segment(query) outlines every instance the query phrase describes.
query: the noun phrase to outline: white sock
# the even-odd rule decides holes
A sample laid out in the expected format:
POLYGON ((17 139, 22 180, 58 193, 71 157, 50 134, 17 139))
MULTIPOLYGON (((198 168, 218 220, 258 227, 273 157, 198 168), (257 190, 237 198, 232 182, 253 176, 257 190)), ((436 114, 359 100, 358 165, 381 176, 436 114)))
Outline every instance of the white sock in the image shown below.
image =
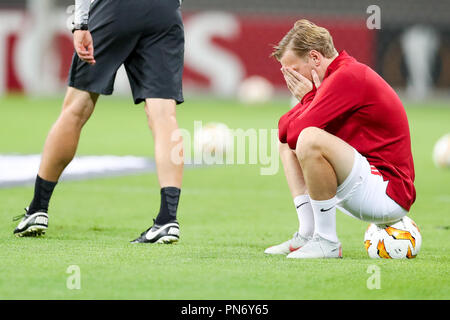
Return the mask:
POLYGON ((334 242, 338 242, 338 239, 336 231, 336 205, 337 201, 336 196, 328 200, 316 200, 310 199, 311 205, 313 209, 314 215, 314 233, 317 234, 326 239, 334 242))
POLYGON ((299 222, 299 234, 303 237, 311 237, 314 232, 314 215, 313 210, 311 206, 310 199, 308 195, 300 195, 294 198, 294 204, 296 208, 297 213, 299 222))

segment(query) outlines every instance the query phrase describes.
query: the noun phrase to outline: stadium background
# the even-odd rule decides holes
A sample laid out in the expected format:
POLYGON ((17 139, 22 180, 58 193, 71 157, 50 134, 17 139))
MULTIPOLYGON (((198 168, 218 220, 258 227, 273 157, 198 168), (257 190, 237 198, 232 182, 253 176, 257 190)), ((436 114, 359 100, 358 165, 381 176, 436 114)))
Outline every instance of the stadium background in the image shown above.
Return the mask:
MULTIPOLYGON (((450 21, 448 17, 450 6, 449 1, 435 0, 360 1, 356 0, 338 1, 326 0, 319 1, 271 0, 251 1, 188 0, 183 3, 187 40, 185 82, 186 92, 215 94, 229 97, 235 95, 241 82, 250 76, 258 75, 267 79, 278 89, 284 89, 283 80, 274 61, 268 58, 271 48, 299 17, 309 18, 330 29, 338 50, 344 49, 361 61, 371 66, 398 90, 406 90, 407 97, 423 99, 431 93, 448 93, 450 86, 450 21), (380 7, 381 29, 369 30, 365 24, 371 13, 367 11, 372 4, 380 7)), ((20 1, 0 0, 0 23, 2 27, 1 39, 0 92, 25 91, 39 94, 63 91, 72 53, 70 33, 66 26, 73 11, 73 1, 20 1)), ((126 78, 122 70, 118 76, 116 87, 118 93, 129 93, 126 78)))
MULTIPOLYGON (((11 233, 17 223, 10 220, 27 205, 33 191, 32 180, 48 130, 59 114, 73 50, 68 26, 73 12, 73 0, 0 0, 0 299, 344 299, 449 299, 450 285, 450 222, 450 170, 435 168, 432 157, 434 143, 450 129, 450 0, 345 1, 323 0, 187 0, 183 2, 186 36, 185 103, 176 111, 180 126, 192 132, 194 120, 223 122, 231 128, 275 129, 279 117, 293 105, 276 62, 269 57, 272 48, 297 19, 306 17, 330 29, 338 50, 344 49, 376 70, 395 88, 404 102, 410 124, 418 196, 410 215, 419 226, 424 240, 421 252, 416 259, 405 261, 376 261, 368 258, 363 245, 366 224, 341 214, 337 216, 338 234, 343 245, 344 257, 341 261, 288 261, 282 257, 266 257, 262 253, 267 246, 286 240, 297 228, 297 220, 282 169, 274 175, 260 175, 261 164, 215 166, 185 170, 179 216, 182 242, 172 247, 139 247, 128 245, 129 241, 149 226, 159 207, 159 189, 152 161, 153 145, 142 108, 133 108, 126 76, 122 69, 117 75, 114 96, 100 99, 93 116, 84 130, 78 151, 79 156, 118 156, 119 164, 138 165, 132 173, 123 167, 106 178, 95 171, 84 172, 76 181, 60 181, 51 203, 49 231, 43 239, 15 239, 11 233), (271 85, 256 87, 256 103, 247 104, 240 95, 243 83, 253 76, 263 77, 271 85), (79 265, 82 274, 81 291, 66 288, 67 270, 70 265, 79 265), (374 12, 367 9, 373 5, 380 7, 381 29, 367 29, 367 20, 374 12), (372 265, 381 269, 381 290, 371 290, 368 284, 372 265), (28 177, 18 182, 2 184, 2 177, 16 177, 26 173, 28 177), (33 156, 33 166, 23 160, 33 156)), ((117 158, 98 158, 94 169, 115 168, 117 158)))

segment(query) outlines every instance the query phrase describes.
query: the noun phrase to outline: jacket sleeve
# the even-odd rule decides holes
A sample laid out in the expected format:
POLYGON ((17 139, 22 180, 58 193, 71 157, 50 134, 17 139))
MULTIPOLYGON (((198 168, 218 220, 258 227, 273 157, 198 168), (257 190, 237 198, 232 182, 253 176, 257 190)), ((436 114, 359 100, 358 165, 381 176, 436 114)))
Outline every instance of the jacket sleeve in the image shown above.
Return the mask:
POLYGON ((311 102, 313 100, 316 90, 312 90, 304 96, 300 102, 294 107, 289 111, 281 117, 278 123, 278 133, 279 139, 281 143, 287 143, 287 132, 290 121, 295 118, 299 116, 303 110, 305 110, 311 102))
POLYGON ((318 90, 316 94, 305 110, 294 118, 290 120, 287 129, 287 136, 286 140, 292 150, 296 148, 298 137, 304 128, 311 127, 317 127, 323 129, 332 121, 344 114, 356 109, 361 103, 364 92, 364 81, 361 80, 359 75, 355 76, 350 72, 343 72, 331 76, 324 81, 318 90))

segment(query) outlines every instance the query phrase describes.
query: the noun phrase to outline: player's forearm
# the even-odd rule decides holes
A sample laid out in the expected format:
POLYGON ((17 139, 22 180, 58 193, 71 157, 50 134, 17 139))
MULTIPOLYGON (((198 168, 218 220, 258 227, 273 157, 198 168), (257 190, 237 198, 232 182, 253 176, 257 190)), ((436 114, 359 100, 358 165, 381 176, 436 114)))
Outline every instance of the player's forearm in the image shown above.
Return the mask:
POLYGON ((86 24, 88 23, 90 4, 91 4, 91 0, 75 0, 75 6, 74 23, 75 25, 80 24, 86 24))

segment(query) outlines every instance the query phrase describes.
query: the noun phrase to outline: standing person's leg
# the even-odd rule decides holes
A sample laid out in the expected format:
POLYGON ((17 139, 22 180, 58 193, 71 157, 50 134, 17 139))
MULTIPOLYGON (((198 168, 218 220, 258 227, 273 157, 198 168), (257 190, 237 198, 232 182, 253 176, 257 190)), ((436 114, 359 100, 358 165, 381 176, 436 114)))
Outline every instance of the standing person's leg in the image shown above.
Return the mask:
POLYGON ((155 158, 159 183, 161 188, 168 187, 174 187, 181 188, 183 169, 183 162, 178 160, 183 159, 181 153, 179 159, 172 159, 172 152, 182 141, 181 137, 177 140, 173 139, 176 135, 178 129, 178 125, 176 117, 176 102, 171 99, 146 99, 145 110, 149 126, 153 134, 154 140, 155 158))
POLYGON ((120 10, 116 1, 97 1, 92 4, 89 14, 89 31, 74 31, 74 45, 75 49, 68 77, 68 87, 61 114, 49 133, 43 150, 42 159, 38 174, 35 196, 29 208, 29 213, 38 210, 47 212, 46 206, 52 190, 64 169, 74 157, 78 145, 81 129, 91 115, 100 94, 112 94, 117 70, 123 63, 132 51, 139 38, 139 34, 131 34, 128 29, 132 27, 131 23, 127 24, 127 28, 120 27, 114 24, 117 14, 120 10), (95 63, 80 53, 80 45, 90 52, 93 56, 95 63))
POLYGON ((154 225, 141 234, 141 236, 131 242, 134 243, 171 243, 179 240, 179 225, 177 219, 177 213, 181 190, 184 163, 183 158, 183 149, 179 147, 183 142, 181 136, 177 134, 178 126, 176 118, 176 101, 172 99, 148 98, 145 101, 145 109, 149 127, 152 132, 154 140, 154 152, 161 197, 159 213, 154 221, 154 225), (174 150, 177 150, 180 154, 174 155, 174 150))
POLYGON ((184 101, 182 90, 182 78, 184 63, 184 28, 182 20, 179 1, 156 1, 150 6, 142 10, 143 20, 142 18, 143 28, 142 35, 132 54, 125 60, 125 66, 130 82, 135 103, 145 102, 145 108, 149 126, 153 134, 155 149, 155 158, 159 183, 161 188, 161 198, 160 209, 152 227, 143 232, 140 236, 131 243, 171 243, 179 240, 179 225, 177 219, 177 212, 181 189, 183 169, 183 154, 173 155, 177 151, 181 153, 182 140, 177 133, 176 106, 184 101), (155 19, 148 19, 150 15, 155 15, 155 19))
POLYGON ((33 236, 43 234, 47 228, 48 221, 48 217, 47 213, 50 199, 54 189, 63 171, 73 158, 76 152, 82 128, 90 117, 94 109, 99 94, 91 93, 73 88, 69 86, 65 97, 60 115, 52 127, 47 137, 42 155, 40 167, 35 182, 34 196, 23 219, 13 233, 19 236, 33 236))
POLYGON ((149 127, 152 132, 154 140, 154 152, 161 197, 159 213, 154 221, 154 225, 141 234, 141 236, 131 242, 134 243, 170 243, 178 241, 179 237, 179 225, 177 219, 177 213, 181 190, 184 163, 183 158, 182 140, 181 136, 177 134, 178 126, 176 118, 176 101, 171 99, 147 98, 145 101, 145 110, 147 117, 149 127), (174 156, 174 150, 176 150, 180 153, 174 156))
POLYGON ((178 160, 183 159, 182 149, 176 160, 174 159, 173 150, 183 143, 181 135, 177 141, 174 138, 178 129, 176 117, 176 102, 171 99, 146 99, 145 109, 147 116, 149 126, 153 134, 154 140, 154 148, 158 179, 161 189, 161 202, 160 211, 155 221, 156 224, 162 225, 176 219, 176 215, 181 188, 184 162, 178 160))
POLYGON ((75 154, 78 144, 82 128, 90 117, 93 111, 99 95, 69 87, 66 94, 63 104, 63 108, 59 117, 52 127, 47 137, 42 154, 42 158, 38 174, 41 178, 50 181, 57 181, 65 168, 71 161, 75 154))

